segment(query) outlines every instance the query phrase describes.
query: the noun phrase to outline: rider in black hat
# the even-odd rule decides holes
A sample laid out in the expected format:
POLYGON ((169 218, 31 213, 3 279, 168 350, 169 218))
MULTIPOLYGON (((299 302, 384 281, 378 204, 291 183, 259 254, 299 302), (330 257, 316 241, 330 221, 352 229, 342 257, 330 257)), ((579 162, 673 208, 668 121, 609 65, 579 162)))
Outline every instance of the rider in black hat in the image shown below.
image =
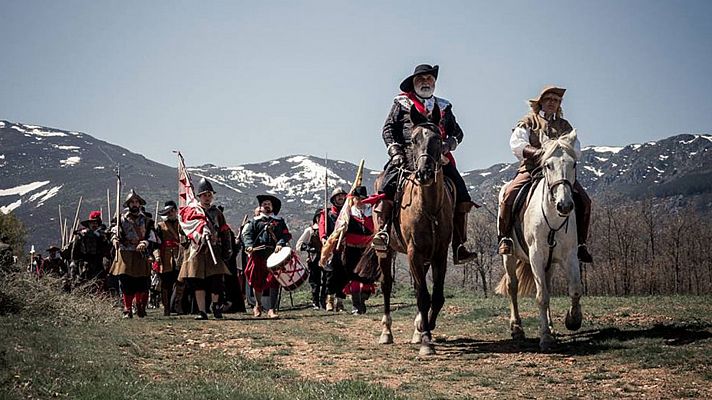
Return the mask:
POLYGON ((440 67, 422 64, 415 67, 413 74, 404 79, 399 86, 402 92, 394 98, 393 104, 384 125, 382 134, 390 159, 384 168, 385 174, 380 190, 387 196, 375 209, 381 230, 374 239, 373 244, 377 249, 386 247, 389 239, 385 228, 390 219, 400 168, 414 168, 408 164, 411 141, 411 131, 413 124, 410 119, 410 111, 413 106, 423 115, 431 114, 436 104, 441 111, 440 129, 443 142, 444 155, 448 162, 442 168, 444 175, 452 180, 457 188, 452 246, 455 265, 462 263, 476 256, 464 247, 467 237, 467 215, 474 204, 471 199, 464 181, 457 169, 452 153, 463 139, 463 133, 452 111, 452 105, 448 100, 434 96, 435 85, 440 67))

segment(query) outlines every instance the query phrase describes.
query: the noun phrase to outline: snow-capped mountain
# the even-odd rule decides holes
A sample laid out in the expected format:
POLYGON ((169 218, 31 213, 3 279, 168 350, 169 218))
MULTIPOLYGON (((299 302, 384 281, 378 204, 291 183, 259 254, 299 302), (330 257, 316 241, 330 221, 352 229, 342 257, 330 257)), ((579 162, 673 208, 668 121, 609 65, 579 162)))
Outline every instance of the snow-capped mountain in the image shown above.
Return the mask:
MULTIPOLYGON (((14 212, 24 221, 30 233, 29 243, 43 247, 59 241, 59 205, 62 205, 62 219, 73 220, 79 196, 83 196, 80 220, 85 218, 90 210, 107 209, 107 188, 111 194, 111 210, 115 207, 116 179, 114 169, 117 164, 121 166, 122 186, 122 200, 130 188, 135 188, 147 201, 147 210, 153 214, 157 203, 177 197, 177 175, 175 166, 167 166, 147 159, 141 155, 83 133, 5 121, 0 122, 0 213, 14 212)), ((617 147, 594 146, 585 148, 578 169, 578 178, 596 200, 606 198, 612 201, 650 197, 666 198, 676 204, 691 202, 704 209, 712 209, 712 135, 694 135, 684 134, 653 142, 617 147)), ((282 199, 284 215, 292 228, 293 234, 297 235, 316 209, 324 205, 324 174, 328 174, 329 193, 336 185, 348 190, 356 172, 356 165, 348 161, 329 160, 325 168, 323 159, 306 155, 292 155, 264 162, 227 167, 205 165, 188 168, 195 185, 201 176, 211 180, 217 193, 216 203, 224 205, 226 217, 231 225, 238 226, 245 215, 250 215, 256 205, 255 196, 262 193, 271 193, 282 199)), ((462 172, 474 200, 496 212, 496 194, 503 183, 511 179, 516 171, 517 163, 501 163, 488 168, 462 172)), ((364 183, 371 192, 377 171, 364 170, 364 183)), ((457 154, 459 160, 467 155, 457 154)))

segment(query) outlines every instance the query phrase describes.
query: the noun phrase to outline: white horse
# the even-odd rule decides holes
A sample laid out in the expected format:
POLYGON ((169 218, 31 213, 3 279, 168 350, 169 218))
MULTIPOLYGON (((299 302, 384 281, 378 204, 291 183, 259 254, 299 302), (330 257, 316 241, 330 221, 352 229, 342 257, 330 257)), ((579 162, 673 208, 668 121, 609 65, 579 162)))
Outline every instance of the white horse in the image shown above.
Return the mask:
MULTIPOLYGON (((517 296, 531 294, 535 285, 536 291, 536 299, 540 314, 540 349, 547 352, 555 342, 552 332, 553 328, 549 304, 553 263, 565 267, 568 271, 568 287, 571 300, 571 306, 566 315, 565 324, 568 330, 576 330, 580 328, 582 320, 580 301, 582 290, 579 263, 577 256, 577 231, 572 192, 576 177, 576 160, 577 136, 575 130, 554 140, 545 137, 541 138, 543 152, 540 163, 543 178, 534 184, 528 205, 524 213, 522 223, 522 239, 528 250, 521 245, 515 228, 513 234, 514 247, 512 256, 502 256, 506 272, 496 289, 498 293, 510 296, 510 328, 513 339, 518 340, 525 338, 518 307, 517 296)), ((503 187, 500 193, 500 202, 504 192, 503 187)))

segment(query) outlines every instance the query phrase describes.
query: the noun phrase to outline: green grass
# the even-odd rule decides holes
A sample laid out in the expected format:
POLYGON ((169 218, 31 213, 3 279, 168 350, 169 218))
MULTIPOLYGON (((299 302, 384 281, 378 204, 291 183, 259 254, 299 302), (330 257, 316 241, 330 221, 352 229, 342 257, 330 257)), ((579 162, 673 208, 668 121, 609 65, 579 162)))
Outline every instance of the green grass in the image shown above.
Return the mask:
MULTIPOLYGON (((543 398, 574 398, 583 395, 606 399, 611 392, 586 392, 584 385, 595 385, 639 397, 646 392, 643 384, 628 376, 628 370, 638 370, 644 378, 648 369, 664 369, 675 375, 662 397, 703 397, 712 379, 712 336, 711 297, 641 297, 619 298, 597 297, 583 299, 584 325, 578 333, 567 332, 562 321, 569 302, 568 298, 552 298, 551 308, 560 342, 551 354, 540 355, 537 342, 538 311, 531 297, 519 302, 528 341, 517 344, 509 340, 507 299, 501 297, 481 298, 453 289, 449 294, 434 333, 439 357, 427 360, 416 358, 417 346, 408 344, 416 309, 409 290, 400 290, 394 300, 393 325, 399 328, 394 346, 376 346, 380 325, 382 297, 373 298, 368 315, 328 314, 307 309, 283 310, 281 321, 255 321, 240 315, 233 321, 200 323, 187 318, 161 318, 156 311, 144 320, 120 320, 118 311, 105 300, 62 294, 47 285, 18 276, 2 276, 0 280, 0 399, 42 398, 103 399, 152 398, 249 399, 461 399, 482 397, 511 398, 543 393, 543 398), (322 372, 341 367, 341 382, 326 382, 284 366, 283 359, 300 357, 299 343, 316 348, 327 348, 331 357, 318 359, 312 368, 322 372), (237 347, 200 347, 199 342, 210 344, 232 341, 258 352, 259 356, 244 358, 237 347), (365 331, 359 333, 374 345, 351 342, 356 320, 365 331), (350 374, 340 358, 351 356, 350 360, 368 367, 350 374), (380 376, 391 377, 392 389, 373 382, 380 376), (576 387, 578 393, 562 389, 576 387)), ((309 299, 298 291, 294 304, 303 304, 309 299)))

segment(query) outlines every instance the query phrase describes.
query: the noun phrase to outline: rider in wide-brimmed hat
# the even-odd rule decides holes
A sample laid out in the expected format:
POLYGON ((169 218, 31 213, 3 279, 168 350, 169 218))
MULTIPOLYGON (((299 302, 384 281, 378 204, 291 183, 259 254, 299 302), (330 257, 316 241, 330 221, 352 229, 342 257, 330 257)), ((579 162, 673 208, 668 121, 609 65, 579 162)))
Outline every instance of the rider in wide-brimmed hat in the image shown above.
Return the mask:
POLYGON ((475 257, 475 253, 469 252, 464 245, 467 240, 467 215, 474 205, 472 201, 465 183, 457 168, 452 153, 463 140, 464 135, 452 111, 452 105, 448 100, 434 96, 435 87, 439 72, 439 65, 422 64, 415 67, 413 73, 404 79, 399 86, 402 92, 395 97, 391 108, 383 127, 382 135, 390 158, 384 168, 385 173, 380 190, 387 196, 375 209, 380 230, 374 239, 373 244, 376 249, 386 249, 389 240, 387 230, 393 207, 393 201, 398 185, 398 179, 400 168, 409 163, 407 158, 411 145, 411 131, 414 125, 410 119, 410 112, 412 107, 425 116, 439 108, 441 115, 439 126, 443 145, 444 156, 448 161, 442 168, 444 175, 452 180, 456 187, 456 192, 452 246, 454 263, 461 264, 475 257))
MULTIPOLYGON (((511 236, 513 221, 512 209, 519 190, 531 179, 531 172, 538 166, 542 151, 541 137, 546 136, 551 139, 556 139, 574 130, 569 122, 564 118, 561 106, 566 89, 561 87, 550 85, 544 87, 537 97, 529 100, 530 111, 520 120, 512 131, 510 138, 510 146, 512 151, 521 162, 515 178, 506 186, 502 200, 499 205, 498 230, 499 241, 498 254, 509 255, 513 253, 513 243, 511 236)), ((578 257, 581 262, 592 263, 592 257, 587 248, 586 243, 590 222, 591 199, 577 180, 573 186, 573 198, 575 206, 578 242, 578 257)), ((577 139, 575 146, 575 150, 580 158, 580 145, 577 139)))

